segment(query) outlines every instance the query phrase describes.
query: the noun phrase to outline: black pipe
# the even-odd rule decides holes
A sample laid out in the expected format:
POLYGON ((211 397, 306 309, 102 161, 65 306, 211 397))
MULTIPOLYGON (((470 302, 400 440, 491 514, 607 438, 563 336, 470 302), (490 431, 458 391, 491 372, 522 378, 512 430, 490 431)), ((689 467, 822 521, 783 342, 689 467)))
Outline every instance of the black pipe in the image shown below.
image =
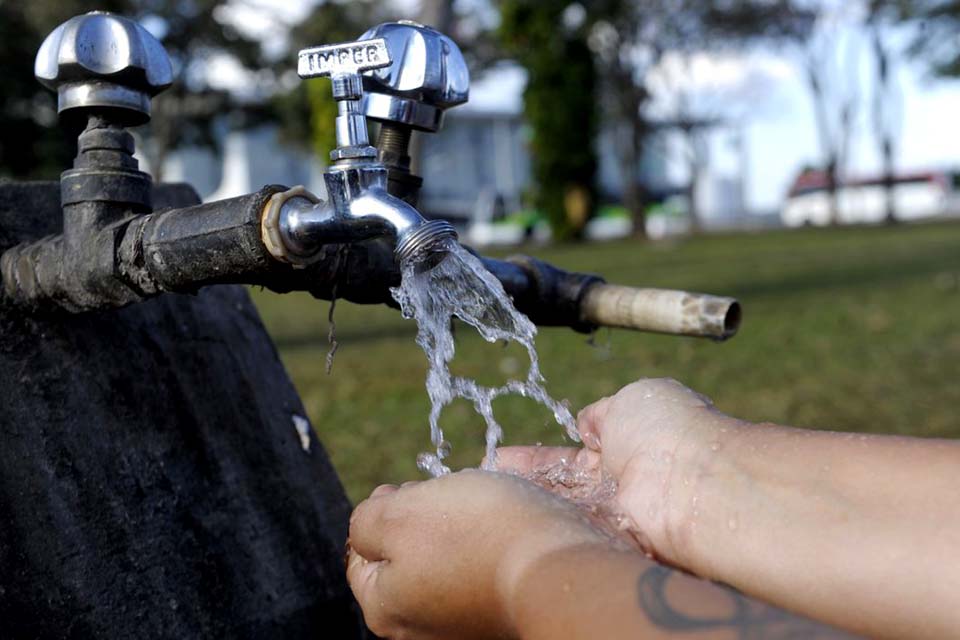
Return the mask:
MULTIPOLYGON (((35 306, 44 301, 73 312, 124 306, 165 292, 194 293, 204 286, 237 283, 263 286, 277 292, 306 291, 321 299, 339 298, 360 304, 395 304, 389 290, 400 283, 400 271, 395 261, 392 243, 387 238, 349 244, 324 246, 316 261, 303 269, 276 260, 263 245, 261 226, 262 211, 269 198, 287 188, 273 185, 252 194, 191 207, 130 216, 87 236, 81 254, 60 235, 11 249, 2 256, 3 273, 8 296, 18 302, 35 306)), ((579 305, 586 288, 601 280, 595 276, 566 272, 531 257, 517 256, 505 261, 481 257, 484 264, 502 283, 517 307, 539 325, 571 327, 584 332, 594 329, 580 320, 579 305)))
MULTIPOLYGON (((280 186, 268 186, 254 194, 179 210, 160 212, 131 223, 121 246, 119 261, 125 275, 150 284, 140 288, 148 295, 162 291, 188 293, 208 285, 228 283, 244 283, 264 286, 276 292, 304 290, 321 299, 340 298, 362 304, 396 304, 388 290, 399 285, 401 274, 395 262, 391 243, 382 239, 347 245, 326 245, 317 261, 305 268, 296 268, 277 261, 268 253, 261 240, 260 220, 264 206, 271 196, 286 189, 280 186), (139 261, 140 269, 131 268, 139 261)), ((514 256, 505 261, 479 256, 485 267, 499 279, 519 310, 528 315, 537 325, 570 327, 583 333, 595 328, 581 321, 579 305, 586 288, 603 280, 591 275, 567 272, 527 256, 514 256)))
POLYGON ((269 198, 287 188, 271 184, 252 194, 182 209, 169 210, 135 218, 129 223, 118 251, 117 260, 120 273, 147 296, 163 291, 191 293, 206 285, 230 283, 248 283, 254 275, 272 271, 284 266, 273 258, 262 243, 260 223, 262 211, 269 198))
POLYGON ((505 261, 482 257, 483 265, 500 280, 506 291, 513 299, 516 308, 527 315, 538 326, 564 326, 583 333, 592 332, 597 327, 583 321, 580 316, 580 304, 585 293, 592 285, 605 281, 596 275, 568 272, 529 256, 511 256, 505 261))

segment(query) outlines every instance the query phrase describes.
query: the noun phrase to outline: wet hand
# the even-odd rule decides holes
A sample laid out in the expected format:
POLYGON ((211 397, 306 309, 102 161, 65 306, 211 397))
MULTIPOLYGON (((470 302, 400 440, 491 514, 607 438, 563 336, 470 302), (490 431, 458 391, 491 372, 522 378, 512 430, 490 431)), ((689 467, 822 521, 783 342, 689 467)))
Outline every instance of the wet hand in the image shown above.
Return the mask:
POLYGON ((542 447, 513 447, 500 449, 498 468, 523 476, 536 475, 537 470, 547 468, 562 461, 599 480, 603 471, 617 481, 615 503, 634 539, 644 551, 668 563, 684 567, 688 565, 684 523, 697 509, 697 485, 709 468, 710 451, 728 434, 744 424, 717 411, 710 400, 671 379, 645 379, 627 386, 613 396, 601 400, 582 410, 578 417, 578 428, 584 444, 582 449, 542 447))
POLYGON ((402 487, 382 486, 356 508, 350 522, 347 576, 370 629, 384 638, 517 638, 512 611, 521 595, 515 589, 527 569, 548 554, 585 545, 609 546, 609 539, 590 525, 576 508, 527 482, 509 475, 469 470, 402 487))

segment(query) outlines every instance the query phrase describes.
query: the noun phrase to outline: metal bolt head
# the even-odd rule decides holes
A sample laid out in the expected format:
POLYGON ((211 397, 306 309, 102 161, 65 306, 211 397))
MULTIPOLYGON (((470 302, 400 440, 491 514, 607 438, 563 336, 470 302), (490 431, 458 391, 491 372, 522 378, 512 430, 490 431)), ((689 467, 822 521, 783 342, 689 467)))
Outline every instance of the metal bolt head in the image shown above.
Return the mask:
POLYGON ((62 114, 69 111, 109 108, 127 125, 141 124, 149 120, 151 98, 169 86, 173 79, 170 60, 162 45, 145 29, 130 19, 104 12, 91 12, 68 19, 48 35, 39 49, 35 62, 35 75, 40 83, 58 93, 58 111, 62 114))
POLYGON ((453 40, 432 28, 410 21, 383 23, 362 35, 360 40, 384 38, 392 63, 386 67, 368 72, 364 76, 364 114, 373 119, 404 124, 419 130, 437 131, 442 123, 443 111, 466 102, 469 95, 469 72, 461 51, 453 40))

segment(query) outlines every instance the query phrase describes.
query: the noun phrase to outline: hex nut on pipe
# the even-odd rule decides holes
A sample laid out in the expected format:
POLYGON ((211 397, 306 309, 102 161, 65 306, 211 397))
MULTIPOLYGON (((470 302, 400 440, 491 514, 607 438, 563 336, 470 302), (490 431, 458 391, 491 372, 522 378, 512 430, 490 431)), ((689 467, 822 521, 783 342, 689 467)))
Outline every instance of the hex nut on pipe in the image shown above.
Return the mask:
POLYGON ((719 341, 727 340, 735 335, 739 328, 742 316, 740 304, 736 299, 682 291, 631 287, 603 284, 598 284, 589 288, 584 294, 581 304, 581 317, 584 321, 600 326, 616 327, 667 334, 712 338, 719 341))
POLYGON ((273 195, 264 206, 261 218, 261 234, 264 245, 271 255, 279 261, 301 268, 305 267, 322 258, 322 252, 308 258, 303 257, 290 252, 283 240, 280 228, 280 216, 283 205, 289 200, 295 197, 305 198, 315 204, 319 203, 320 199, 301 185, 273 195))

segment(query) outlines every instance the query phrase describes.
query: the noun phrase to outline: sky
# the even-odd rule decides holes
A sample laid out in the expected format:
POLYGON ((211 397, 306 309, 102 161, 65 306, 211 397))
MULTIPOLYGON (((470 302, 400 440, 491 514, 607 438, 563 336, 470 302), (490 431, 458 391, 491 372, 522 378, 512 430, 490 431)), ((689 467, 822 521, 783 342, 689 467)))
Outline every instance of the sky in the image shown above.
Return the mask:
MULTIPOLYGON (((812 104, 795 59, 787 52, 762 49, 736 55, 701 56, 684 67, 665 65, 660 84, 680 83, 730 126, 716 132, 710 139, 711 174, 731 177, 743 174, 748 211, 766 212, 778 209, 791 183, 802 167, 817 164, 820 156, 812 104), (731 143, 738 134, 743 138, 742 148, 731 143)), ((953 123, 960 113, 960 81, 932 80, 915 64, 900 64, 896 71, 902 94, 902 129, 897 166, 900 172, 960 169, 960 132, 953 123)), ((853 132, 848 174, 857 177, 879 172, 880 159, 871 130, 868 94, 872 72, 863 34, 854 30, 846 32, 835 65, 846 70, 837 82, 839 87, 851 77, 851 67, 863 88, 864 103, 853 132)), ((268 50, 282 51, 284 30, 306 16, 314 2, 292 2, 288 0, 237 0, 228 7, 227 18, 248 33, 261 39, 268 50)), ((488 109, 515 109, 521 102, 522 74, 510 73, 474 80, 471 90, 471 105, 488 109)), ((676 139, 666 151, 668 173, 675 181, 684 181, 686 170, 676 139)), ((240 78, 228 59, 213 62, 213 73, 227 85, 236 85, 240 78)), ((400 18, 416 15, 418 0, 393 0, 400 18)), ((669 114, 669 100, 661 100, 651 107, 653 113, 669 114)))

